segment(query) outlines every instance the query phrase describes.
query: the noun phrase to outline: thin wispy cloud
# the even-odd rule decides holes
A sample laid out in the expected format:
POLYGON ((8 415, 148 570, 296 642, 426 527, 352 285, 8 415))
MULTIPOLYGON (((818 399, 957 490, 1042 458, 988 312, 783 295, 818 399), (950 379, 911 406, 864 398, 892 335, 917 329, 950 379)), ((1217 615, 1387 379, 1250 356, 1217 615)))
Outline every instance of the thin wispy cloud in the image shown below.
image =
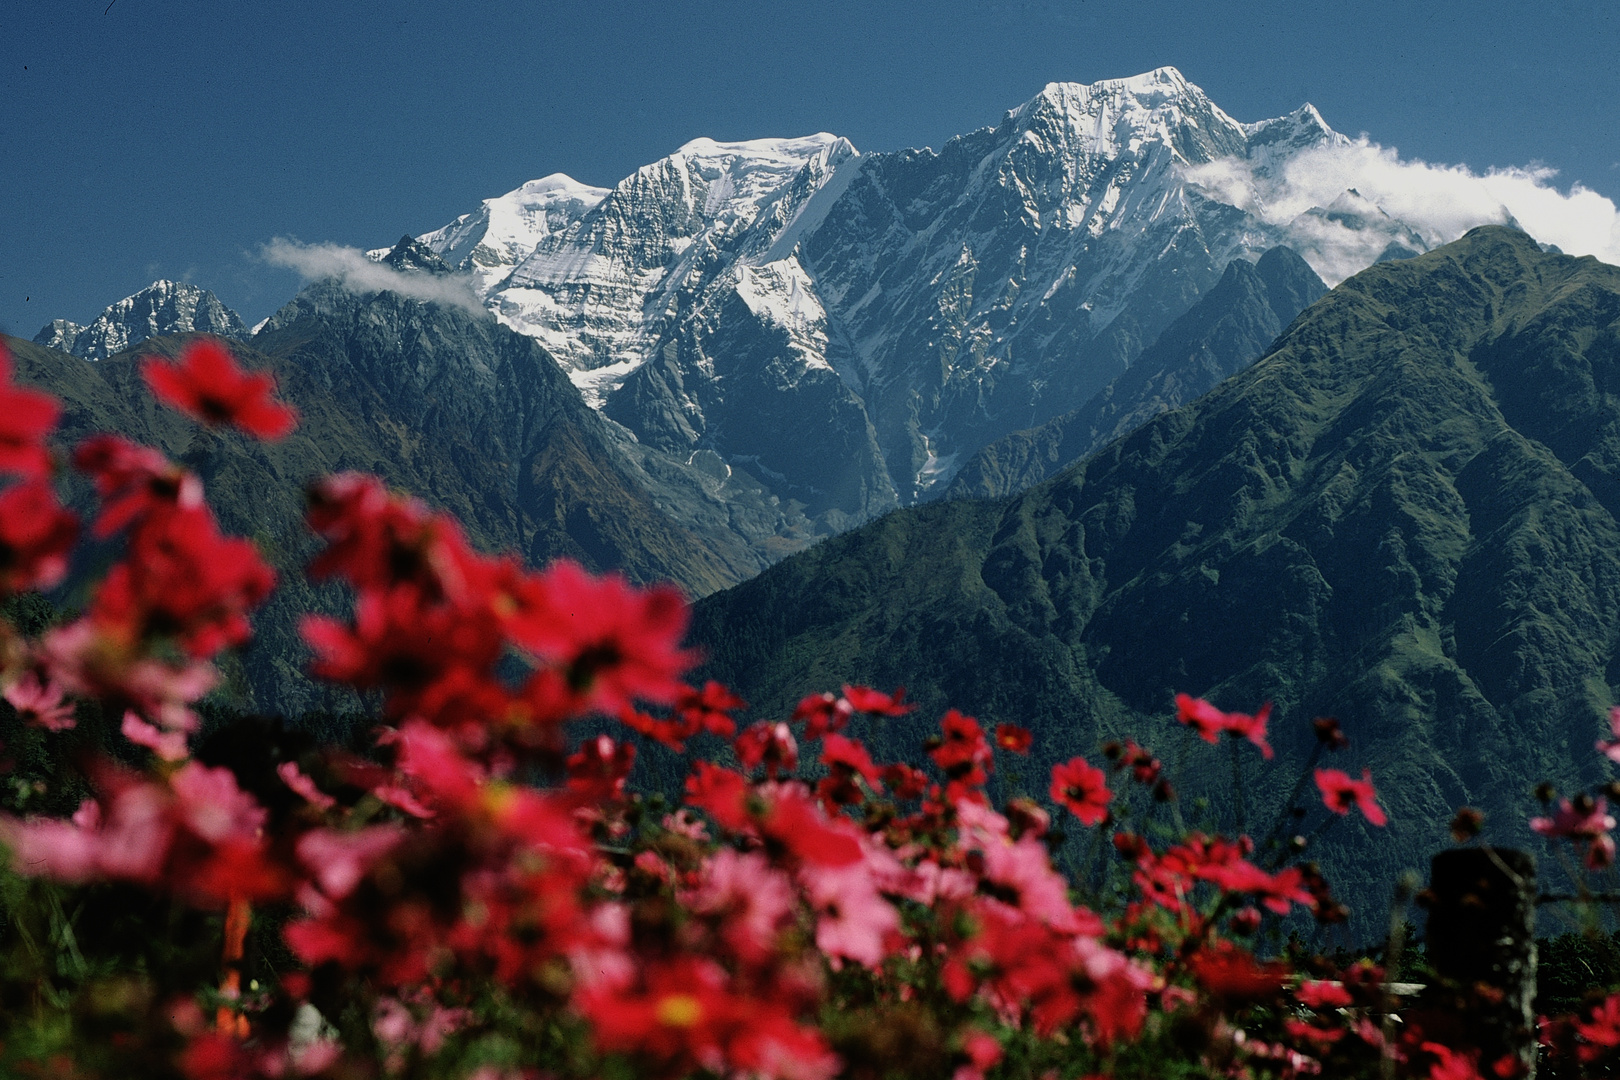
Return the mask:
POLYGON ((1463 166, 1434 165, 1418 160, 1401 160, 1397 151, 1362 138, 1344 144, 1314 148, 1291 157, 1275 174, 1238 159, 1224 159, 1186 170, 1187 178, 1221 201, 1249 210, 1270 224, 1295 230, 1308 260, 1331 285, 1375 261, 1389 237, 1340 225, 1317 215, 1300 217, 1313 207, 1328 208, 1350 188, 1422 237, 1431 246, 1452 241, 1474 226, 1513 221, 1540 242, 1555 245, 1567 253, 1592 256, 1620 265, 1620 213, 1612 200, 1576 183, 1566 193, 1553 186, 1557 171, 1540 165, 1494 169, 1481 174, 1463 166))
POLYGON ((268 263, 294 270, 307 280, 335 279, 348 291, 360 293, 391 291, 410 298, 458 307, 476 315, 486 315, 487 311, 472 289, 471 280, 458 275, 450 276, 400 271, 372 260, 360 249, 327 243, 307 244, 281 236, 261 246, 260 255, 268 263))

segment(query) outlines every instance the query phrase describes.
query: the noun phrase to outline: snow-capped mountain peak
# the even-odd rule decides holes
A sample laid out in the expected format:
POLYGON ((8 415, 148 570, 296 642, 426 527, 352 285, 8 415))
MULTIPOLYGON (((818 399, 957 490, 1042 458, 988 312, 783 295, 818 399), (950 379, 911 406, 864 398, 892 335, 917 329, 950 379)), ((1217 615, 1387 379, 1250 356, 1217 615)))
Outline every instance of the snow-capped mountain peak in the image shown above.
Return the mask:
POLYGON ((506 194, 484 201, 478 210, 461 216, 448 225, 416 238, 453 268, 471 273, 481 294, 503 279, 547 237, 565 231, 609 195, 609 189, 588 186, 563 173, 555 173, 529 182, 506 194))
POLYGON ((1010 112, 1006 120, 1033 142, 1048 132, 1058 132, 1060 143, 1088 156, 1112 160, 1123 154, 1138 154, 1147 145, 1162 145, 1183 162, 1199 163, 1224 154, 1241 153, 1244 146, 1243 126, 1226 115, 1204 93, 1173 67, 1165 67, 1131 78, 1100 81, 1092 84, 1051 83, 1024 105, 1010 112))
POLYGON ((566 230, 546 236, 487 296, 499 320, 546 343, 596 405, 648 356, 668 315, 682 304, 681 296, 702 290, 744 256, 763 257, 819 189, 855 151, 846 141, 825 132, 801 138, 722 142, 700 137, 626 177, 566 230))
POLYGON ((34 342, 67 351, 88 360, 100 360, 131 347, 150 337, 180 333, 209 333, 245 341, 249 334, 238 314, 223 305, 212 292, 191 284, 162 280, 109 306, 85 328, 62 319, 46 325, 35 337, 34 342))

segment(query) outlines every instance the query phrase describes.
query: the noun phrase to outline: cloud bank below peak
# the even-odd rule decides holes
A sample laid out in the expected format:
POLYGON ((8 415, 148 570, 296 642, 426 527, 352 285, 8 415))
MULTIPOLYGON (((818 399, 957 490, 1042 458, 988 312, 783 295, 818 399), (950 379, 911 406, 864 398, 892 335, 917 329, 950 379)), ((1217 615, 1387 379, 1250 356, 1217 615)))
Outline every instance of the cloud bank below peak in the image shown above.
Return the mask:
POLYGON ((307 280, 336 279, 345 290, 358 293, 390 291, 413 299, 457 307, 479 316, 487 316, 488 312, 476 293, 470 279, 462 275, 451 276, 402 271, 372 260, 361 249, 328 243, 306 244, 288 238, 278 237, 260 246, 260 257, 269 264, 294 270, 307 280))
POLYGON ((1363 138, 1304 150, 1271 169, 1237 158, 1220 159, 1184 170, 1185 178, 1218 201, 1238 207, 1290 233, 1321 277, 1332 286, 1378 259, 1393 230, 1403 225, 1417 233, 1430 248, 1454 240, 1475 226, 1513 222, 1540 242, 1574 255, 1588 255, 1620 265, 1620 212, 1612 200, 1577 183, 1565 193, 1553 185, 1557 170, 1541 166, 1494 168, 1479 174, 1464 165, 1434 165, 1420 160, 1402 160, 1394 149, 1363 138), (1331 212, 1351 191, 1390 217, 1387 228, 1362 228, 1331 212))

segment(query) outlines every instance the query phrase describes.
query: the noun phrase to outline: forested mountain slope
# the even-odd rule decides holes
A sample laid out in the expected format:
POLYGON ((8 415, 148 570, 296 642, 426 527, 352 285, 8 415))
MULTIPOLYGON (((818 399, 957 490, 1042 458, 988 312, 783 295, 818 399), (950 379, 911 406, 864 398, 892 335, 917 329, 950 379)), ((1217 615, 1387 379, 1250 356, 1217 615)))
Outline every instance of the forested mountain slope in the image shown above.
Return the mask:
MULTIPOLYGON (((1386 836, 1352 819, 1319 845, 1340 879, 1383 883, 1442 843, 1451 809, 1466 802, 1487 809, 1495 842, 1523 842, 1534 781, 1597 774, 1593 752, 1620 670, 1620 267, 1544 252, 1525 234, 1489 226, 1420 258, 1376 265, 1344 283, 1300 317, 1266 358, 1191 404, 1163 415, 1043 484, 1009 500, 944 503, 900 512, 809 551, 699 605, 693 638, 710 653, 708 674, 731 682, 763 713, 781 713, 803 690, 853 680, 906 687, 924 707, 913 729, 933 721, 947 701, 988 720, 1032 725, 1041 764, 1095 749, 1101 736, 1144 729, 1169 763, 1185 735, 1169 723, 1173 692, 1202 694, 1231 709, 1275 701, 1278 762, 1247 768, 1250 801, 1276 803, 1310 748, 1312 716, 1340 716, 1353 740, 1353 765, 1370 764, 1393 820, 1386 836)), ((1231 789, 1225 759, 1194 751, 1189 791, 1231 789)), ((887 736, 893 753, 911 744, 903 724, 887 736)), ((1366 914, 1387 898, 1355 896, 1366 914)))

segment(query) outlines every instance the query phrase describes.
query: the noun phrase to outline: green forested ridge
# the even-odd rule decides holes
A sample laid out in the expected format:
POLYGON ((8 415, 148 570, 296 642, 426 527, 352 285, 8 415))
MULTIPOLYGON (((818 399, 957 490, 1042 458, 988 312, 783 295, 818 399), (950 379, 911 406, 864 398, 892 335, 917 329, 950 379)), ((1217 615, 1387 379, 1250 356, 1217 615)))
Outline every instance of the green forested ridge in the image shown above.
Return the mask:
MULTIPOLYGON (((1374 265, 1307 309, 1264 359, 1192 404, 1163 415, 1050 480, 1011 499, 946 503, 900 512, 804 553, 698 605, 693 638, 710 654, 705 674, 731 683, 764 714, 781 714, 803 690, 851 681, 905 686, 924 707, 917 722, 897 726, 885 749, 900 754, 948 702, 989 720, 1028 723, 1038 735, 1026 787, 1055 759, 1096 751, 1098 736, 1137 733, 1173 767, 1186 735, 1170 723, 1172 693, 1184 690, 1245 711, 1272 699, 1278 760, 1265 768, 1245 749, 1250 803, 1279 802, 1311 747, 1310 718, 1337 715, 1354 740, 1348 767, 1370 765, 1393 821, 1386 833, 1351 818, 1323 836, 1317 854, 1367 918, 1378 920, 1396 871, 1421 867, 1458 804, 1483 807, 1494 843, 1524 843, 1534 781, 1596 779, 1602 767, 1593 751, 1620 669, 1620 267, 1543 252, 1522 232, 1489 226, 1418 259, 1374 265)), ((1183 785, 1219 801, 1232 784, 1225 753, 1197 745, 1183 785)))
MULTIPOLYGON (((536 565, 565 554, 596 570, 619 569, 638 582, 673 579, 695 596, 737 582, 764 562, 733 534, 690 528, 665 513, 549 355, 536 342, 466 313, 384 293, 359 298, 331 286, 314 286, 288 305, 250 345, 231 345, 244 365, 273 372, 281 395, 300 409, 300 427, 282 442, 261 443, 227 432, 213 433, 155 402, 140 379, 138 359, 146 354, 178 354, 184 338, 157 338, 96 364, 15 338, 6 338, 20 380, 59 396, 65 411, 55 442, 65 453, 90 433, 109 430, 155 446, 199 473, 224 529, 252 538, 280 573, 280 587, 254 621, 257 636, 242 654, 226 658, 226 699, 241 707, 295 714, 314 708, 345 706, 304 675, 306 653, 297 634, 297 615, 308 610, 336 611, 343 600, 335 589, 315 589, 301 574, 317 543, 303 524, 303 492, 308 481, 336 470, 362 469, 457 516, 480 549, 519 551, 536 565)), ((63 496, 88 520, 95 510, 89 484, 66 469, 63 496)), ((73 607, 74 584, 56 599, 73 607)))

